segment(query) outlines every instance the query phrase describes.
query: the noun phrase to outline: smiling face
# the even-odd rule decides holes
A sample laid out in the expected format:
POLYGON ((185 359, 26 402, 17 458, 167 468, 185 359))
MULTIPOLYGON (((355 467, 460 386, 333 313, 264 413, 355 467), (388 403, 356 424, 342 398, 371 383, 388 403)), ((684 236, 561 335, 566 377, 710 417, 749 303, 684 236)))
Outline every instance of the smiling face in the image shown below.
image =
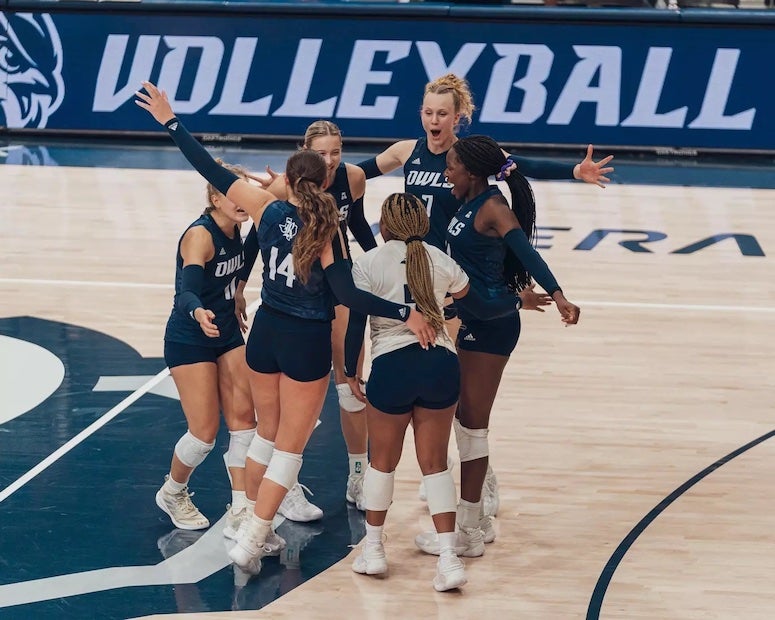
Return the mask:
POLYGON ((452 195, 459 200, 463 200, 468 193, 471 186, 472 176, 464 166, 458 156, 453 145, 446 154, 446 167, 444 173, 448 183, 453 186, 451 190, 452 195))
POLYGON ((460 114, 455 110, 454 99, 451 93, 438 94, 434 93, 427 93, 424 97, 421 112, 421 122, 426 133, 429 149, 434 153, 441 153, 449 149, 456 139, 455 129, 460 119, 460 114))
POLYGON ((326 164, 327 171, 328 185, 333 181, 337 169, 341 163, 342 153, 342 143, 341 136, 337 135, 322 135, 311 139, 308 149, 316 152, 322 156, 326 164))
POLYGON ((217 191, 210 196, 210 202, 214 208, 209 213, 221 227, 230 228, 232 224, 241 224, 245 222, 249 219, 248 213, 239 207, 225 196, 221 193, 217 191))

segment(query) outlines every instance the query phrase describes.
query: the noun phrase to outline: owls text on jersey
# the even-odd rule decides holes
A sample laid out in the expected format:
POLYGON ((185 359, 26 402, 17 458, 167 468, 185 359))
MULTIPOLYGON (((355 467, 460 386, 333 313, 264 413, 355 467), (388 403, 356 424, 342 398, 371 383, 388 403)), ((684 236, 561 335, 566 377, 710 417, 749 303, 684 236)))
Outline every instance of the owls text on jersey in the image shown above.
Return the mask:
MULTIPOLYGON (((359 257, 355 260, 352 272, 354 282, 357 287, 394 302, 414 304, 407 285, 405 264, 406 252, 406 245, 403 241, 391 240, 359 257)), ((448 292, 456 293, 462 290, 470 280, 457 263, 439 249, 425 242, 430 258, 436 300, 441 308, 448 292)), ((372 343, 371 354, 373 359, 382 354, 416 343, 417 339, 407 327, 405 323, 395 320, 372 316, 370 320, 371 338, 372 343)), ((455 351, 453 342, 446 333, 437 338, 436 344, 447 347, 451 351, 455 351)))

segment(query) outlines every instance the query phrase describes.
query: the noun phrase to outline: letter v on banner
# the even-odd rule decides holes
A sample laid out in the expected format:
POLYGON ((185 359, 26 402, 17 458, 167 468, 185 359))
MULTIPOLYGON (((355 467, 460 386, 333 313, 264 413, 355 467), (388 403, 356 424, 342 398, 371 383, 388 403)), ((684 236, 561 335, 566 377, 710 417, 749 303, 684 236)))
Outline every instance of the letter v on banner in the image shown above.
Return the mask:
POLYGON ((112 112, 134 97, 135 92, 141 82, 150 79, 154 63, 156 59, 161 36, 156 35, 141 35, 138 40, 134 55, 132 59, 129 75, 124 86, 118 89, 118 80, 126 55, 129 39, 128 35, 109 34, 107 39, 101 61, 96 83, 92 111, 105 112, 112 112))

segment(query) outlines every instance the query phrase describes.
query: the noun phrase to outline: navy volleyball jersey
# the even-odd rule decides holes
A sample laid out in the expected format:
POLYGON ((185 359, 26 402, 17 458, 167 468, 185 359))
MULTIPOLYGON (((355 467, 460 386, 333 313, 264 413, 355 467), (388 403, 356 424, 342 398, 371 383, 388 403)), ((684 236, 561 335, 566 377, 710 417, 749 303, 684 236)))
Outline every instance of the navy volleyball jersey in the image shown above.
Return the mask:
POLYGON ((341 162, 336 171, 332 184, 325 190, 334 197, 339 213, 339 223, 345 243, 348 260, 350 257, 350 251, 348 237, 348 226, 350 215, 350 211, 353 200, 348 178, 345 162, 341 162))
POLYGON ((327 282, 319 259, 314 262, 306 286, 295 276, 292 253, 293 241, 303 225, 295 206, 288 202, 277 200, 268 205, 261 218, 257 233, 263 264, 262 302, 274 309, 289 315, 305 319, 329 321, 334 317, 334 304, 332 292, 327 282))
MULTIPOLYGON (((484 297, 490 299, 508 295, 513 296, 506 284, 504 270, 504 261, 506 253, 506 246, 504 240, 498 237, 490 237, 477 232, 474 227, 475 217, 481 207, 490 197, 502 194, 497 186, 490 185, 488 189, 472 200, 463 204, 450 222, 447 231, 447 239, 451 256, 463 269, 470 279, 470 284, 484 297)), ((464 319, 476 318, 459 308, 460 317, 464 319)))
POLYGON ((447 247, 446 235, 448 224, 460 206, 460 201, 451 194, 451 185, 445 181, 444 171, 446 167, 446 152, 439 154, 432 154, 427 147, 427 137, 418 138, 414 149, 404 165, 405 191, 419 197, 424 203, 428 211, 430 222, 430 229, 424 240, 428 243, 445 251, 447 247))
MULTIPOLYGON (((214 257, 205 264, 203 288, 199 296, 204 308, 212 311, 215 315, 214 323, 218 326, 220 334, 215 338, 210 338, 203 333, 197 321, 174 305, 166 327, 165 340, 186 344, 217 347, 230 343, 240 332, 235 313, 234 295, 236 290, 237 276, 244 263, 243 247, 239 227, 235 225, 233 238, 228 238, 209 214, 203 214, 185 230, 198 226, 206 228, 212 237, 215 250, 214 257)), ((180 247, 184 232, 178 243, 176 266, 175 287, 176 298, 181 293, 183 262, 180 247)))

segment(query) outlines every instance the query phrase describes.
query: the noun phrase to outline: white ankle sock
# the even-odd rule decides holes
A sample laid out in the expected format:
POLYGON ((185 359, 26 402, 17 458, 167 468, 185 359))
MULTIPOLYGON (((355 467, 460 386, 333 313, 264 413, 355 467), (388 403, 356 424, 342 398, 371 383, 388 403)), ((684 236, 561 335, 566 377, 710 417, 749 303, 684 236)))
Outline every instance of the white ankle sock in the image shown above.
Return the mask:
POLYGON ((382 543, 382 535, 384 526, 380 526, 370 525, 369 523, 365 523, 366 535, 366 542, 373 545, 382 543))
POLYGON ((440 554, 444 554, 446 552, 453 553, 455 552, 456 536, 456 532, 446 532, 444 533, 438 533, 438 536, 440 548, 440 554))
POLYGON ((239 513, 247 504, 247 499, 246 495, 244 491, 232 490, 232 502, 231 509, 233 514, 239 513))
POLYGON ((171 475, 170 475, 165 483, 165 486, 170 494, 175 494, 180 492, 187 486, 187 482, 181 483, 174 480, 171 475))
POLYGON ((368 457, 367 453, 359 454, 352 454, 348 453, 349 463, 349 475, 361 475, 365 474, 368 457))

